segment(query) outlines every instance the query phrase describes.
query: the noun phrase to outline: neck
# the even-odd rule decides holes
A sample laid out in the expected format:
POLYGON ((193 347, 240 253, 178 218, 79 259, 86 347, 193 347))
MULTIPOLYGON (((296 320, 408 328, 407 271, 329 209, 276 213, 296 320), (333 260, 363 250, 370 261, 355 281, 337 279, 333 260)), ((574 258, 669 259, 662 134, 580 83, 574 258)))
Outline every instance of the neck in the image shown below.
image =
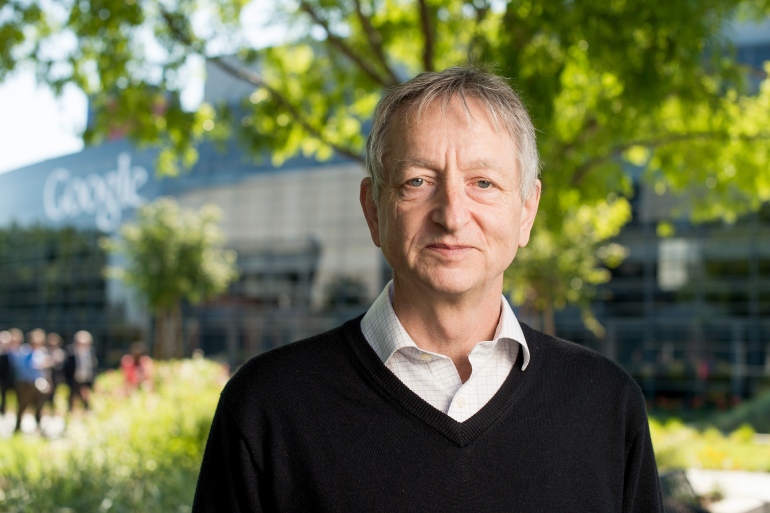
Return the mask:
POLYGON ((479 342, 493 339, 501 314, 501 287, 492 287, 491 290, 465 294, 459 296, 437 294, 418 290, 400 283, 394 278, 393 306, 395 313, 404 328, 418 347, 424 350, 445 355, 451 358, 463 383, 470 377, 472 368, 468 356, 473 347, 479 342))

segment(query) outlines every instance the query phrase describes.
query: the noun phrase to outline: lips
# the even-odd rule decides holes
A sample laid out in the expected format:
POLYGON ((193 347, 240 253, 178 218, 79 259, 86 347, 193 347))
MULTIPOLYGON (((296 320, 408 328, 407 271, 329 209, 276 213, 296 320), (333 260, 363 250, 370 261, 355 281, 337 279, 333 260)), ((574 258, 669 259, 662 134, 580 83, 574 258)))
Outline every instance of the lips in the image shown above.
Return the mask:
POLYGON ((461 255, 462 254, 473 249, 473 247, 468 245, 458 244, 432 243, 425 246, 428 250, 447 256, 461 255))

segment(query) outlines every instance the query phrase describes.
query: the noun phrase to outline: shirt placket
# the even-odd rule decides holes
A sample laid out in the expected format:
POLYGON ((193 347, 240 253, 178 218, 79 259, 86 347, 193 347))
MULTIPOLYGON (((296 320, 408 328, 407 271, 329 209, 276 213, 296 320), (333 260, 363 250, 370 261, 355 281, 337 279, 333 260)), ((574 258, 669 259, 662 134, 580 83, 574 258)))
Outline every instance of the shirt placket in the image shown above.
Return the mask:
POLYGON ((483 342, 476 345, 469 355, 472 370, 471 375, 467 381, 461 385, 452 398, 447 414, 451 417, 461 422, 471 417, 478 409, 478 376, 482 371, 482 369, 495 349, 496 342, 483 342))

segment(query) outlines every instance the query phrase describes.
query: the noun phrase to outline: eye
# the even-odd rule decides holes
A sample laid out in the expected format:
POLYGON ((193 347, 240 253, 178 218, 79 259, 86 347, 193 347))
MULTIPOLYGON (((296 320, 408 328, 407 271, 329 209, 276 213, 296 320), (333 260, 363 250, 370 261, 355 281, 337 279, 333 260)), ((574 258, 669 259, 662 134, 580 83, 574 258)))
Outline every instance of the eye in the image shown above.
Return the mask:
POLYGON ((422 178, 416 177, 418 178, 413 178, 407 181, 407 184, 413 187, 419 187, 423 185, 424 183, 424 179, 422 178))
POLYGON ((483 180, 478 180, 476 183, 479 188, 486 189, 491 187, 492 186, 492 182, 488 180, 485 180, 481 179, 483 180))

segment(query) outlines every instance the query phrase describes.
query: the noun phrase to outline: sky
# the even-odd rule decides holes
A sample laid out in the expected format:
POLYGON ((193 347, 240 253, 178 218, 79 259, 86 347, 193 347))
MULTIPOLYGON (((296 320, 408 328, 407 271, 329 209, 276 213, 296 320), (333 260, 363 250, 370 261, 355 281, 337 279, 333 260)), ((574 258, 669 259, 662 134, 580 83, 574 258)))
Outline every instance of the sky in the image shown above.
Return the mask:
POLYGON ((47 86, 37 87, 33 71, 20 71, 0 84, 0 173, 59 156, 77 152, 82 149, 83 143, 79 135, 85 127, 87 111, 87 102, 84 94, 73 88, 66 89, 62 97, 57 99, 47 86))
MULTIPOLYGON (((36 84, 32 69, 22 69, 0 83, 0 174, 24 166, 80 151, 84 147, 80 135, 85 127, 87 116, 87 100, 85 95, 73 86, 66 88, 62 96, 57 99, 47 86, 36 84)), ((257 47, 273 44, 287 38, 287 28, 278 24, 268 23, 272 10, 267 2, 252 2, 242 11, 241 24, 249 40, 257 47)), ((200 102, 203 92, 202 74, 199 80, 194 80, 182 94, 183 105, 193 106, 200 102)), ((204 67, 201 61, 196 63, 199 68, 204 67)))

